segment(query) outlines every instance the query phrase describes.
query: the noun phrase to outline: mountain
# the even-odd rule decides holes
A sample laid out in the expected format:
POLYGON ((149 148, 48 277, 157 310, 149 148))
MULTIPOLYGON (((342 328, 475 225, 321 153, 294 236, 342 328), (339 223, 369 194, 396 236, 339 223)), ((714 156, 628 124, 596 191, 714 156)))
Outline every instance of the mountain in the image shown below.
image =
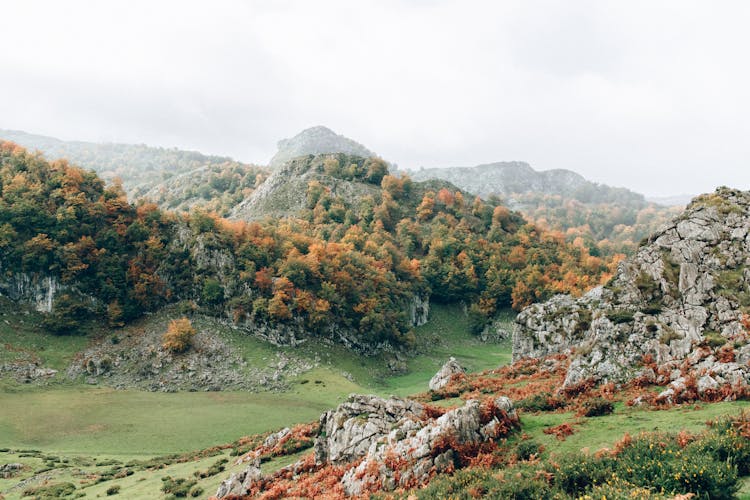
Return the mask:
POLYGON ((563 233, 570 243, 576 241, 587 246, 591 252, 610 255, 632 253, 637 248, 638 242, 679 212, 680 208, 663 206, 645 201, 644 196, 624 188, 616 188, 592 182, 572 171, 561 169, 537 171, 524 162, 499 162, 473 167, 457 167, 422 169, 411 173, 414 179, 443 179, 469 191, 485 197, 499 196, 509 207, 522 213, 529 220, 547 229, 563 233))
POLYGON ((750 344, 748 338, 750 303, 750 273, 747 268, 750 257, 750 193, 720 187, 716 192, 695 198, 683 213, 647 239, 634 255, 620 264, 617 274, 605 287, 594 289, 578 300, 567 296, 558 296, 546 302, 530 306, 519 314, 513 344, 513 358, 540 357, 561 352, 575 352, 565 380, 567 387, 589 382, 622 382, 642 377, 653 383, 671 384, 661 397, 676 401, 685 390, 696 390, 700 393, 750 383, 750 344))
POLYGON ((316 126, 304 130, 291 138, 278 141, 278 150, 269 163, 270 169, 277 169, 290 160, 297 157, 308 155, 314 155, 330 153, 340 153, 367 158, 377 155, 358 142, 338 134, 323 126, 316 126))
POLYGON ((256 196, 266 208, 279 209, 284 216, 252 222, 222 219, 199 209, 181 215, 146 204, 131 205, 117 185, 106 187, 96 174, 61 162, 49 162, 12 143, 0 142, 0 269, 0 293, 16 301, 29 302, 46 315, 48 329, 60 333, 75 332, 83 321, 96 320, 120 325, 175 302, 191 303, 207 314, 233 318, 237 326, 280 344, 294 344, 311 336, 331 338, 361 352, 375 352, 393 345, 408 350, 412 326, 425 323, 430 300, 467 303, 475 331, 481 331, 496 310, 510 306, 519 307, 561 291, 579 293, 600 282, 612 271, 614 261, 597 257, 525 223, 520 215, 500 205, 467 199, 465 194, 445 183, 414 183, 407 177, 389 176, 386 162, 340 154, 304 157, 294 160, 256 196), (550 267, 541 273, 538 264, 547 263, 550 267))
MULTIPOLYGON (((258 168, 235 161, 227 157, 206 155, 193 151, 187 151, 170 148, 152 147, 140 144, 99 143, 77 141, 65 141, 52 137, 11 130, 0 130, 0 140, 10 141, 30 150, 38 150, 50 161, 63 158, 80 167, 93 170, 105 181, 111 181, 117 177, 122 180, 124 188, 131 199, 139 198, 162 183, 174 177, 212 168, 236 170, 254 170, 258 168)), ((185 202, 181 200, 176 205, 185 202)))
POLYGON ((472 167, 456 167, 421 169, 409 173, 416 181, 434 178, 446 180, 466 190, 484 197, 495 195, 506 198, 513 205, 513 195, 531 193, 538 194, 557 195, 575 199, 584 203, 624 203, 641 207, 647 204, 643 196, 624 188, 615 188, 589 181, 582 176, 570 170, 560 169, 537 171, 525 162, 498 162, 472 167))

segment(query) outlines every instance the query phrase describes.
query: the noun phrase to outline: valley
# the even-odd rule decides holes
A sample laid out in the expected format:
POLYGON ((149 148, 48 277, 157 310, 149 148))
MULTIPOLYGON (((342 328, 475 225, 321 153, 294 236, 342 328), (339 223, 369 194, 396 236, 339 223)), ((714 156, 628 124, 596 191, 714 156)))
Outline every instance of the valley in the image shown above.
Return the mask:
POLYGON ((354 156, 364 146, 317 126, 280 143, 279 162, 268 169, 190 153, 116 146, 126 158, 191 158, 180 175, 162 177, 148 160, 126 170, 137 181, 140 169, 150 172, 129 202, 124 187, 62 160, 49 160, 9 142, 0 143, 0 388, 0 499, 117 496, 125 498, 339 498, 343 497, 428 498, 487 496, 491 498, 660 498, 661 488, 673 494, 695 492, 710 498, 749 498, 750 450, 748 274, 749 194, 727 188, 697 198, 684 210, 654 206, 635 193, 592 183, 569 172, 537 173, 527 165, 481 166, 483 177, 505 179, 484 197, 474 196, 453 168, 443 178, 410 179, 379 158, 354 156), (650 456, 653 445, 671 456, 650 456))

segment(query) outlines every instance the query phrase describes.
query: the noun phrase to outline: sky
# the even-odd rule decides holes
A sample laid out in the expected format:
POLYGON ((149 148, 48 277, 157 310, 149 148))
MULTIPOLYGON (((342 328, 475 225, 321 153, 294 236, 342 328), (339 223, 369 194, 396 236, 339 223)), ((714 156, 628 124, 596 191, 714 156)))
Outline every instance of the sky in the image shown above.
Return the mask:
POLYGON ((313 125, 324 125, 361 143, 402 168, 467 166, 498 161, 524 160, 539 170, 567 167, 596 182, 627 187, 651 196, 704 193, 722 184, 750 190, 750 28, 750 1, 513 1, 431 0, 253 1, 150 1, 2 0, 0 40, 0 127, 76 140, 137 143, 197 150, 265 164, 276 151, 276 142, 313 125))

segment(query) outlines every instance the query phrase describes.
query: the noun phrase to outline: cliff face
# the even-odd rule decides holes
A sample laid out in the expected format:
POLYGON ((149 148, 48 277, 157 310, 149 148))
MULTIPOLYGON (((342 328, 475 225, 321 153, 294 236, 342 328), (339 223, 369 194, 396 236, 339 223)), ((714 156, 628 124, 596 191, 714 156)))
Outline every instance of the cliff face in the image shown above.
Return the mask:
POLYGON ((558 352, 575 352, 564 384, 571 385, 587 379, 623 381, 638 376, 657 374, 644 372, 643 361, 653 357, 661 373, 670 373, 673 380, 681 376, 679 368, 685 360, 698 375, 708 373, 719 383, 750 383, 750 350, 745 313, 750 311, 750 193, 721 188, 714 193, 696 198, 682 214, 650 237, 631 258, 621 263, 616 275, 606 287, 594 289, 579 299, 560 295, 547 302, 530 306, 519 314, 513 337, 513 358, 539 357, 558 352))

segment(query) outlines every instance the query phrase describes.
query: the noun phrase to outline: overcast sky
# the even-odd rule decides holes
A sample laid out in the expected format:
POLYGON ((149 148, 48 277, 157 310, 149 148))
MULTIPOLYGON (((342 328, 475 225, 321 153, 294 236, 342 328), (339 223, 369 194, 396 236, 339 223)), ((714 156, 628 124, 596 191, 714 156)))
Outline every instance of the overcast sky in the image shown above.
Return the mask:
POLYGON ((628 1, 375 1, 72 1, 2 0, 0 38, 0 127, 81 140, 148 143, 227 155, 250 162, 266 163, 275 151, 276 141, 319 123, 360 142, 403 168, 468 165, 495 161, 524 160, 537 169, 570 168, 595 181, 627 187, 652 195, 705 192, 723 184, 750 190, 750 62, 750 2, 628 1))

